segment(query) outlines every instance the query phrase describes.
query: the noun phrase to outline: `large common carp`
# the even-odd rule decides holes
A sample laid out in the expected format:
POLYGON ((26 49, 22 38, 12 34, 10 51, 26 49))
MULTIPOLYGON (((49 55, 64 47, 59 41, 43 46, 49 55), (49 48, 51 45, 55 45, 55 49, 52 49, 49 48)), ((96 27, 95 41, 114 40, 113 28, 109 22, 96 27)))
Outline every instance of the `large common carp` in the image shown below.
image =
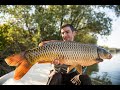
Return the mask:
POLYGON ((8 57, 5 59, 6 63, 10 66, 16 66, 14 77, 14 79, 18 80, 22 78, 28 71, 32 66, 38 62, 41 63, 50 63, 57 59, 61 64, 65 64, 69 66, 67 70, 68 73, 72 68, 76 68, 79 73, 83 73, 82 72, 81 66, 89 66, 100 62, 104 60, 102 59, 111 59, 112 57, 112 55, 106 50, 102 48, 97 46, 98 45, 88 44, 82 44, 78 42, 70 41, 58 41, 50 42, 50 41, 45 44, 33 49, 27 50, 21 53, 12 55, 8 57))

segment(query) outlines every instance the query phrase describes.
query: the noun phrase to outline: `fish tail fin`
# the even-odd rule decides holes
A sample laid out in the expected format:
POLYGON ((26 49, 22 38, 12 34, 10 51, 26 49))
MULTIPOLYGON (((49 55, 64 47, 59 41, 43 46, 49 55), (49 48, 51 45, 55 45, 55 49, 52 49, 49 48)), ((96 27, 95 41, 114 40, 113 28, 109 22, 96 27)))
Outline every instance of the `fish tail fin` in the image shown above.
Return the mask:
POLYGON ((5 61, 9 66, 16 66, 15 72, 14 75, 14 79, 17 80, 21 79, 29 70, 33 65, 34 64, 30 64, 30 62, 25 59, 23 55, 24 53, 25 52, 18 54, 14 54, 6 58, 5 61))
POLYGON ((6 58, 5 57, 5 62, 10 66, 17 66, 23 62, 24 58, 22 54, 24 53, 19 53, 21 54, 14 54, 6 58))
POLYGON ((28 62, 29 61, 24 60, 20 65, 16 67, 14 75, 14 79, 17 80, 21 79, 30 69, 33 65, 28 62))

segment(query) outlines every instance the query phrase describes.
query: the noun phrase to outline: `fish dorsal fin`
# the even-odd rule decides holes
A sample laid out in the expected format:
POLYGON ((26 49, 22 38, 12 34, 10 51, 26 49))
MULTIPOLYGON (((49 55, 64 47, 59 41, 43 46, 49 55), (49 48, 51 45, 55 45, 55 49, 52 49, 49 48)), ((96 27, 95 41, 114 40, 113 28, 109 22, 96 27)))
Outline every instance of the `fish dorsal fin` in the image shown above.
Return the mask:
POLYGON ((58 42, 62 40, 50 40, 48 41, 41 41, 43 42, 39 43, 39 46, 42 46, 50 42, 58 42))

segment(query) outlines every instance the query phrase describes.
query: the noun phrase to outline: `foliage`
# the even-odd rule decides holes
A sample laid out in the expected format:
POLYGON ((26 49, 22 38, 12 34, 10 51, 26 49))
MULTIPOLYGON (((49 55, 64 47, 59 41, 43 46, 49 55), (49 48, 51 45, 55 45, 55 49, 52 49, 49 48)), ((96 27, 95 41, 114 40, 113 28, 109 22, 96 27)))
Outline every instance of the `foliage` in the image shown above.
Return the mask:
MULTIPOLYGON (((100 13, 102 12, 97 13, 93 11, 92 7, 89 5, 55 5, 50 5, 48 6, 35 6, 35 13, 36 23, 38 23, 38 27, 40 31, 41 38, 41 41, 44 40, 54 39, 54 35, 58 40, 60 38, 59 31, 60 26, 64 24, 64 23, 68 23, 73 24, 73 25, 78 31, 78 33, 81 33, 81 36, 77 36, 77 41, 81 41, 81 38, 79 37, 83 37, 82 38, 87 35, 92 37, 93 35, 94 40, 97 39, 95 35, 97 34, 104 35, 109 35, 111 31, 111 20, 110 18, 105 16, 105 13, 100 13), (49 28, 51 24, 52 25, 51 28, 52 26, 51 31, 49 28)), ((89 39, 88 42, 89 44, 89 39)))
MULTIPOLYGON (((62 39, 60 35, 60 28, 63 24, 68 23, 72 24, 76 29, 77 31, 77 35, 75 38, 76 41, 83 43, 91 43, 96 44, 97 42, 97 37, 98 33, 100 35, 106 36, 111 34, 111 18, 107 17, 104 12, 95 12, 94 9, 97 8, 99 9, 99 7, 108 8, 112 9, 116 13, 116 17, 120 15, 120 6, 118 5, 0 5, 0 21, 1 19, 0 26, 0 60, 3 60, 5 57, 14 53, 18 53, 20 52, 36 46, 42 41, 46 40, 57 39, 57 40, 62 39)), ((2 73, 2 75, 4 71, 1 71, 0 73, 2 73)), ((7 70, 6 68, 2 67, 2 68, 7 70)))
POLYGON ((5 24, 1 25, 0 26, 0 49, 2 52, 2 56, 7 50, 10 54, 10 50, 12 52, 20 52, 27 49, 37 46, 38 46, 39 42, 46 40, 57 39, 62 39, 60 35, 60 25, 61 27, 64 23, 68 23, 73 24, 77 31, 77 35, 75 39, 77 41, 83 43, 91 43, 96 44, 97 42, 97 36, 98 34, 103 35, 110 35, 111 31, 111 20, 110 18, 106 16, 104 12, 96 12, 95 13, 94 8, 104 7, 116 10, 115 12, 119 13, 119 5, 73 5, 0 5, 1 16, 0 19, 3 20, 4 20, 5 24), (10 17, 8 18, 6 20, 6 17, 10 17))
MULTIPOLYGON (((32 48, 33 47, 38 46, 39 42, 46 40, 57 39, 62 39, 60 35, 60 25, 61 27, 64 23, 68 23, 73 24, 77 31, 77 35, 75 39, 76 41, 84 43, 91 43, 96 44, 97 42, 97 34, 104 35, 110 35, 111 31, 111 20, 108 16, 107 18, 104 12, 95 12, 94 9, 97 6, 99 6, 96 8, 103 7, 112 7, 114 6, 105 5, 0 5, 1 17, 6 23, 6 24, 0 26, 0 50, 2 50, 4 51, 13 45, 16 47, 14 47, 10 48, 14 50, 14 52, 20 52, 26 49, 32 48)), ((113 7, 118 7, 116 6, 115 6, 113 7)))
POLYGON ((118 18, 120 15, 120 5, 102 5, 103 8, 108 8, 112 9, 115 13, 118 18))

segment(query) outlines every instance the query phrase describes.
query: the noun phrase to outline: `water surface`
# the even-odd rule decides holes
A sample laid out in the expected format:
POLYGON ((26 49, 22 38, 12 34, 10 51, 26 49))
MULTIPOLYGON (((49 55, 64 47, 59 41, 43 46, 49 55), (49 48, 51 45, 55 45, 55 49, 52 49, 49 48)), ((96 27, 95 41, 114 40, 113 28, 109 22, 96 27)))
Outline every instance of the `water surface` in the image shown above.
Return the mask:
POLYGON ((101 62, 98 64, 88 67, 88 69, 87 74, 88 72, 91 78, 94 83, 95 84, 110 85, 120 85, 120 53, 113 53, 112 56, 113 56, 112 59, 108 60, 106 59, 102 62, 101 62))

